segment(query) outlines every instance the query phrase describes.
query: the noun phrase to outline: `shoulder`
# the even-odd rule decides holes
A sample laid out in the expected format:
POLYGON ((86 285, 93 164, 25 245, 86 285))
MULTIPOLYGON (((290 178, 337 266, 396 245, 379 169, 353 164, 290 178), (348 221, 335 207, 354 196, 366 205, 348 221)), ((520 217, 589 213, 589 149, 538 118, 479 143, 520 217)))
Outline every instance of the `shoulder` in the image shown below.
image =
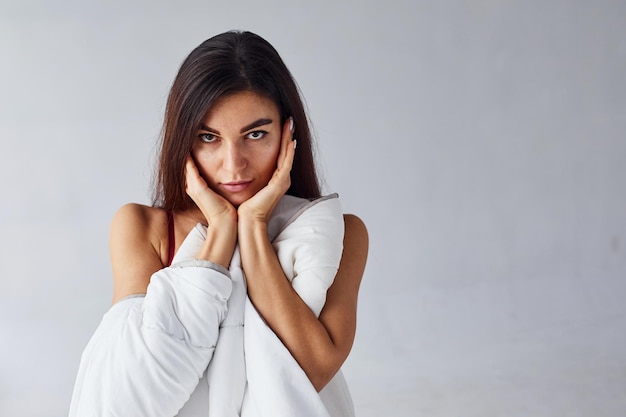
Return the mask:
POLYGON ((343 214, 346 234, 350 234, 350 238, 361 240, 367 245, 369 240, 368 230, 364 222, 361 218, 354 214, 343 214))
POLYGON ((129 224, 136 225, 143 225, 148 226, 156 220, 162 220, 161 218, 166 216, 166 212, 162 209, 137 203, 128 203, 121 206, 114 214, 112 222, 112 227, 120 223, 127 225, 129 224))
POLYGON ((142 238, 157 237, 162 234, 164 227, 167 228, 167 213, 162 209, 135 203, 129 203, 120 207, 114 214, 111 224, 111 238, 128 238, 133 236, 142 238))
POLYGON ((369 238, 367 229, 364 222, 357 216, 353 214, 344 214, 344 229, 345 227, 343 246, 343 252, 338 272, 335 281, 347 297, 348 296, 356 297, 365 269, 368 256, 369 244, 369 238))
POLYGON ((144 293, 151 275, 163 267, 167 246, 167 213, 162 209, 134 203, 124 205, 117 210, 112 219, 110 230, 110 253, 114 282, 114 301, 130 294, 144 293))
POLYGON ((344 235, 344 251, 347 249, 355 254, 357 259, 364 264, 367 256, 369 245, 369 236, 367 228, 362 219, 353 214, 344 214, 344 225, 345 230, 344 235))
POLYGON ((167 232, 167 213, 162 209, 135 203, 129 203, 120 207, 115 213, 111 222, 110 233, 111 243, 118 245, 128 242, 143 242, 152 244, 157 251, 161 247, 163 238, 167 232))

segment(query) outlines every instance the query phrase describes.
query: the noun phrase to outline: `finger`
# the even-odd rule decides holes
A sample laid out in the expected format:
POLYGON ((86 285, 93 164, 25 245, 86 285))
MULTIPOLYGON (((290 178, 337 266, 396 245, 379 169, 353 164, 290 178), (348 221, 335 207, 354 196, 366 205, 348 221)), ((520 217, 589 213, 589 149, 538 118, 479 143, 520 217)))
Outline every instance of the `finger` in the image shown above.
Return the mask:
POLYGON ((189 185, 189 180, 195 176, 197 173, 198 175, 197 168, 191 156, 192 155, 188 155, 186 159, 185 166, 185 172, 184 174, 186 182, 186 187, 188 190, 190 183, 189 185))
POLYGON ((293 117, 289 117, 284 123, 282 133, 280 150, 277 162, 277 167, 281 167, 283 165, 284 159, 287 153, 287 149, 289 145, 293 138, 294 126, 295 126, 294 122, 293 117))
POLYGON ((291 183, 290 174, 292 168, 295 152, 295 148, 296 142, 292 141, 288 144, 285 156, 280 166, 278 166, 270 183, 278 186, 286 191, 289 187, 291 183))
POLYGON ((286 177, 288 179, 292 168, 295 155, 295 149, 297 143, 293 136, 293 124, 287 123, 287 127, 288 129, 283 136, 283 148, 281 149, 282 155, 278 162, 277 169, 277 175, 284 178, 286 177))
POLYGON ((192 169, 190 162, 191 157, 187 156, 185 163, 184 169, 185 189, 188 190, 189 186, 189 179, 190 173, 192 169))
POLYGON ((286 153, 281 167, 279 168, 289 173, 292 168, 295 155, 295 151, 297 142, 296 140, 290 140, 287 145, 286 153))
POLYGON ((192 189, 197 192, 201 188, 206 185, 206 184, 200 173, 198 168, 194 161, 192 156, 188 155, 186 159, 185 167, 185 171, 186 191, 189 193, 192 189))

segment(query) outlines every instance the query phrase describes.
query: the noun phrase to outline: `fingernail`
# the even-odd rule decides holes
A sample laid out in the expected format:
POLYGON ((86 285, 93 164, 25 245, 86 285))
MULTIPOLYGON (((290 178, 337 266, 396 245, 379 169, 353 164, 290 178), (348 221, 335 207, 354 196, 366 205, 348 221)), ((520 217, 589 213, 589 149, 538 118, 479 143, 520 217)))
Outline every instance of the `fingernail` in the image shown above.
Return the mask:
POLYGON ((297 140, 294 139, 293 141, 294 143, 294 152, 297 146, 297 140))
POLYGON ((290 132, 293 133, 294 131, 294 122, 293 117, 290 117, 289 120, 289 124, 290 122, 289 126, 290 132))

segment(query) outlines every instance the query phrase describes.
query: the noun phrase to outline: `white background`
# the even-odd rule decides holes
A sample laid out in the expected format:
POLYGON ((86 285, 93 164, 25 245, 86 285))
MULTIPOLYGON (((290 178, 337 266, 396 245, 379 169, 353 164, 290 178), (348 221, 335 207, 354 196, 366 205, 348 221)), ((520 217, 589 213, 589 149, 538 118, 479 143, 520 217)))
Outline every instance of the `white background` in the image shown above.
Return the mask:
POLYGON ((345 210, 362 216, 370 231, 371 251, 360 297, 357 339, 345 369, 359 416, 625 416, 626 410, 626 1, 481 0, 477 1, 179 1, 0 1, 0 387, 0 416, 59 416, 66 415, 80 354, 111 300, 111 281, 108 254, 108 228, 115 209, 129 201, 147 203, 155 148, 168 89, 183 58, 201 41, 227 29, 246 29, 259 33, 277 48, 301 85, 313 120, 327 191, 340 192, 345 210))

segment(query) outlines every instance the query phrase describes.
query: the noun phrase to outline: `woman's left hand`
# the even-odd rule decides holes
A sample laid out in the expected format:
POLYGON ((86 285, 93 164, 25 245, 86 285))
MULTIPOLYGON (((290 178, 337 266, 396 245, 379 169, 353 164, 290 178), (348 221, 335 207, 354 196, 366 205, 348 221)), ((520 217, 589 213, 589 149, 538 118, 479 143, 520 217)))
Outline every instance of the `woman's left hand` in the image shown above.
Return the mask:
POLYGON ((246 201, 240 205, 237 211, 240 223, 243 220, 255 220, 267 223, 274 208, 282 196, 284 195, 291 185, 290 174, 294 158, 295 152, 296 141, 293 140, 293 122, 291 117, 285 123, 283 128, 279 153, 277 160, 277 167, 267 185, 246 201))

